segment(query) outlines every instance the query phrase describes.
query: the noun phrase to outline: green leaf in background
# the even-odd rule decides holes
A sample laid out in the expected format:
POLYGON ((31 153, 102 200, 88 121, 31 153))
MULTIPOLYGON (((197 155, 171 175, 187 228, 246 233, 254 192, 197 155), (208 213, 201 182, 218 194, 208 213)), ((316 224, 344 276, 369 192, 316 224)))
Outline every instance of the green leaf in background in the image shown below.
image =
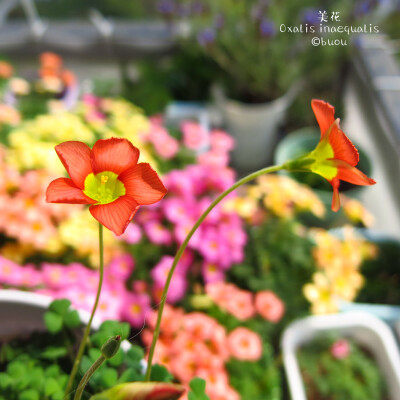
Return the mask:
POLYGON ((64 357, 67 353, 67 349, 64 347, 48 346, 43 353, 41 353, 40 357, 44 359, 53 360, 64 357))
POLYGON ((113 367, 118 367, 123 363, 124 359, 124 353, 122 349, 119 349, 117 353, 111 359, 107 360, 108 364, 113 367))
POLYGON ((50 396, 62 390, 59 384, 56 379, 52 378, 50 378, 46 380, 44 387, 44 392, 45 396, 50 396))
POLYGON ((70 328, 74 328, 80 326, 81 323, 79 315, 77 311, 75 310, 71 310, 67 311, 63 318, 64 320, 65 325, 70 328))
POLYGON ((173 377, 165 367, 161 365, 155 364, 152 368, 151 372, 151 376, 150 380, 154 382, 172 382, 173 378, 173 377))
POLYGON ((66 299, 57 299, 59 300, 55 300, 50 304, 49 309, 51 311, 62 316, 67 312, 71 304, 70 300, 66 299))
POLYGON ((99 379, 102 383, 105 388, 109 388, 113 386, 117 383, 118 375, 117 371, 115 369, 107 368, 105 369, 99 373, 99 379))
POLYGON ((4 390, 5 389, 13 383, 13 379, 6 373, 2 372, 1 374, 0 372, 0 389, 4 390))
POLYGON ((133 382, 139 381, 143 381, 144 379, 144 375, 132 368, 129 368, 122 373, 118 381, 118 383, 133 382))
POLYGON ((61 331, 63 323, 63 321, 62 317, 58 314, 52 311, 49 311, 44 314, 44 321, 47 328, 50 333, 57 333, 61 331))
POLYGON ((190 381, 189 385, 191 390, 188 394, 188 399, 191 400, 210 400, 210 399, 206 394, 205 392, 206 388, 206 383, 203 379, 199 378, 194 378, 190 381))
POLYGON ((101 332, 107 333, 108 335, 107 339, 111 336, 120 335, 122 340, 123 340, 127 339, 130 333, 130 325, 127 323, 121 323, 117 321, 113 321, 109 320, 102 323, 99 330, 101 332))
POLYGON ((134 362, 136 363, 141 361, 144 357, 144 351, 141 347, 133 345, 127 352, 126 354, 129 361, 134 362))
POLYGON ((8 374, 13 378, 17 378, 16 379, 21 377, 27 373, 25 365, 23 363, 16 361, 17 362, 12 362, 8 365, 7 370, 8 374))
POLYGON ((19 394, 19 400, 40 400, 39 393, 33 389, 29 389, 29 390, 24 391, 19 394))

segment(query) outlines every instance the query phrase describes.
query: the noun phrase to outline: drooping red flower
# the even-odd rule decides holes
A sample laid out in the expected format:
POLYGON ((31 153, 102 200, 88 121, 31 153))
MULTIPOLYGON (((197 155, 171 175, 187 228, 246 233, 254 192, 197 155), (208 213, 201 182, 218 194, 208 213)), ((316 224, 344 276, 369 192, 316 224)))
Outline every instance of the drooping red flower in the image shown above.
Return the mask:
POLYGON ((138 163, 140 151, 127 140, 119 138, 97 140, 92 149, 84 143, 77 141, 68 141, 56 146, 55 150, 71 178, 59 178, 51 182, 46 193, 46 201, 52 203, 91 204, 89 210, 94 218, 117 235, 121 235, 127 227, 140 205, 147 205, 152 204, 162 199, 167 191, 157 174, 148 163, 138 163))
POLYGON ((326 178, 331 184, 333 188, 332 211, 338 211, 340 207, 339 188, 340 180, 349 182, 358 185, 372 185, 376 183, 374 180, 368 177, 355 167, 359 161, 359 155, 356 148, 339 127, 339 119, 334 119, 334 107, 325 101, 313 99, 311 103, 312 107, 321 131, 321 138, 316 148, 305 157, 313 161, 305 168, 326 178))

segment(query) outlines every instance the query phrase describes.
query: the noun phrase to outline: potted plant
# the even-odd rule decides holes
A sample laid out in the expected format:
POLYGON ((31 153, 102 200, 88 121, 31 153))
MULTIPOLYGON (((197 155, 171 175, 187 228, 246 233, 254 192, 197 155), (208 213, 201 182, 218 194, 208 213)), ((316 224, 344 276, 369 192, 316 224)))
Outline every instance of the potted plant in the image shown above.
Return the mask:
POLYGON ((400 357, 396 342, 388 326, 377 318, 367 313, 359 312, 347 312, 347 313, 308 317, 295 321, 285 329, 281 342, 283 354, 285 370, 289 385, 292 400, 300 400, 313 399, 306 396, 305 383, 300 372, 299 357, 300 348, 325 335, 336 335, 345 338, 349 338, 367 350, 378 364, 385 379, 390 399, 396 399, 400 390, 400 357))
POLYGON ((288 23, 290 16, 286 8, 279 4, 253 0, 246 4, 229 0, 224 0, 218 2, 208 1, 204 3, 202 8, 185 16, 184 21, 189 20, 191 33, 181 40, 182 46, 198 48, 206 57, 216 64, 214 80, 219 82, 219 88, 214 90, 214 96, 218 107, 222 112, 228 131, 236 138, 237 147, 233 155, 233 163, 239 170, 246 171, 266 165, 271 159, 273 147, 276 141, 277 129, 284 117, 287 109, 298 92, 300 86, 295 83, 299 75, 299 64, 296 57, 296 44, 300 38, 278 33, 280 24, 288 23), (238 52, 238 43, 243 44, 238 52))

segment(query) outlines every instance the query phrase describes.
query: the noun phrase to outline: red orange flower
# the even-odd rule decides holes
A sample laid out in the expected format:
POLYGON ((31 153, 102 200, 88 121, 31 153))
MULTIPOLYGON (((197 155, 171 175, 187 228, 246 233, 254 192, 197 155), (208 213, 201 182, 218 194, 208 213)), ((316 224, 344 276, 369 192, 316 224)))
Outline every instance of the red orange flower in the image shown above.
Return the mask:
POLYGON ((85 143, 77 141, 69 141, 56 146, 55 150, 71 178, 59 178, 51 182, 46 193, 46 201, 52 203, 91 204, 89 210, 94 218, 117 235, 121 235, 127 227, 140 205, 147 205, 152 204, 162 199, 167 191, 156 173, 148 163, 137 163, 140 152, 127 139, 111 138, 97 141, 91 150, 85 143))
POLYGON ((355 167, 359 161, 359 155, 356 148, 339 127, 339 119, 334 119, 334 107, 325 101, 313 99, 311 103, 312 107, 321 131, 321 138, 316 148, 303 159, 310 161, 302 167, 322 176, 330 182, 333 188, 332 210, 337 212, 340 207, 339 188, 340 180, 349 182, 358 185, 372 185, 376 183, 374 180, 368 177, 355 167))

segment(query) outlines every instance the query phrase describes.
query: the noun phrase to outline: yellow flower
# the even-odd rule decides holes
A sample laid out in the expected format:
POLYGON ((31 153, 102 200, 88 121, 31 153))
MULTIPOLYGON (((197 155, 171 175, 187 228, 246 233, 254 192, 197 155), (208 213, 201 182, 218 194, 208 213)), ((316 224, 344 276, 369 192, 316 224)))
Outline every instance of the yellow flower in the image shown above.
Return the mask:
POLYGON ((311 304, 311 310, 313 314, 324 314, 337 312, 338 310, 335 297, 333 292, 331 283, 325 275, 319 272, 318 272, 313 275, 313 283, 311 283, 304 285, 303 290, 304 295, 311 304))
POLYGON ((346 199, 343 205, 343 209, 345 214, 352 222, 357 223, 361 223, 367 227, 371 227, 374 222, 374 216, 363 206, 361 202, 355 199, 346 199))

